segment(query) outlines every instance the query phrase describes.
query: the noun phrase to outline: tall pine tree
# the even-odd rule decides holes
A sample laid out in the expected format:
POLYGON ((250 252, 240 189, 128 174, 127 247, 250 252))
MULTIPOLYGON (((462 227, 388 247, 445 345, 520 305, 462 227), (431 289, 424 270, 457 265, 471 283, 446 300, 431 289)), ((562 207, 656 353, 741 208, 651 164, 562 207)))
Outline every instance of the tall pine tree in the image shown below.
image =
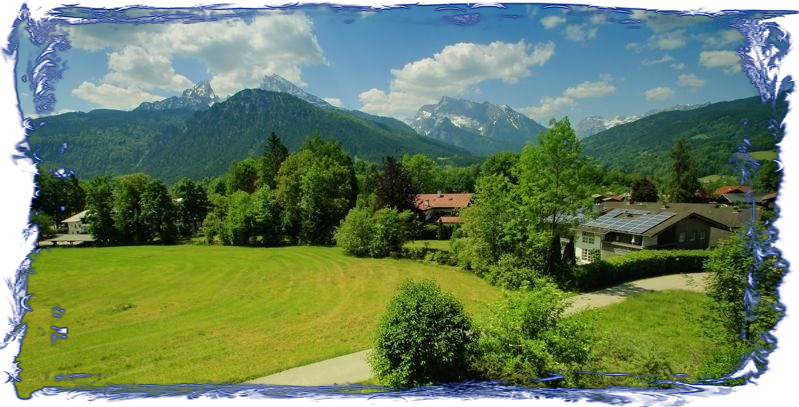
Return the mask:
POLYGON ((691 157, 690 146, 685 138, 679 138, 673 147, 668 154, 672 161, 672 170, 668 184, 669 198, 670 202, 691 202, 695 200, 695 193, 700 187, 697 175, 696 167, 691 157))
POLYGON ((264 152, 261 163, 261 168, 260 181, 261 185, 267 185, 274 190, 276 186, 276 178, 281 165, 288 156, 288 150, 286 146, 282 144, 280 138, 276 133, 272 132, 264 147, 264 152))

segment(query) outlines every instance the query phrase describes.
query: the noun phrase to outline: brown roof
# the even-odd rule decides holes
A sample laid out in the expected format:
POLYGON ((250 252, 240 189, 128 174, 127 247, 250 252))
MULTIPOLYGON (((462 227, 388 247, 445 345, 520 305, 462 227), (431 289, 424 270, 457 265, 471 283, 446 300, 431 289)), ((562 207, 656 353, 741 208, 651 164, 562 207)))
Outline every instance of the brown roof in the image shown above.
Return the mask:
POLYGON ((725 186, 722 186, 718 188, 713 192, 713 196, 721 196, 730 193, 744 193, 752 191, 751 187, 747 186, 733 185, 729 185, 725 186))
POLYGON ((438 220, 438 222, 445 224, 462 224, 463 222, 462 218, 455 216, 441 216, 438 220))
POLYGON ((771 200, 776 200, 777 195, 776 191, 775 193, 765 194, 767 195, 762 196, 760 200, 761 202, 765 202, 771 200))
MULTIPOLYGON (((746 222, 751 220, 753 216, 752 209, 737 210, 731 207, 719 207, 715 204, 709 203, 670 203, 666 209, 662 209, 662 204, 658 203, 639 203, 628 205, 626 203, 606 202, 602 205, 608 210, 618 208, 642 209, 652 211, 666 211, 678 213, 694 213, 724 225, 728 230, 738 228, 746 222)), ((755 216, 759 216, 759 209, 756 209, 755 216)))
POLYGON ((448 194, 420 194, 416 196, 415 204, 419 210, 424 211, 431 209, 444 208, 464 208, 468 206, 473 194, 469 193, 452 193, 448 194))

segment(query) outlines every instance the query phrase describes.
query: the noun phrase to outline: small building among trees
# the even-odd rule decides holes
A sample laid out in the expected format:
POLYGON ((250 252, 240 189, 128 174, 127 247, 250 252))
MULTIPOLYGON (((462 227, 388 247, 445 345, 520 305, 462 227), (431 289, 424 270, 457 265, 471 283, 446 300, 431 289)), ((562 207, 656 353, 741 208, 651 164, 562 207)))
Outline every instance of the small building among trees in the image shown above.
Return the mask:
POLYGON ((601 216, 577 227, 575 235, 575 255, 579 263, 587 263, 643 249, 707 249, 713 244, 716 234, 711 235, 713 228, 728 232, 731 226, 686 207, 669 207, 651 208, 644 205, 627 205, 609 210, 601 216))
POLYGON ((417 194, 415 201, 416 209, 421 215, 423 222, 436 222, 443 217, 447 217, 446 220, 449 224, 461 222, 460 218, 452 219, 458 216, 458 211, 469 206, 473 194, 469 193, 451 193, 445 194, 440 192, 435 194, 417 194))

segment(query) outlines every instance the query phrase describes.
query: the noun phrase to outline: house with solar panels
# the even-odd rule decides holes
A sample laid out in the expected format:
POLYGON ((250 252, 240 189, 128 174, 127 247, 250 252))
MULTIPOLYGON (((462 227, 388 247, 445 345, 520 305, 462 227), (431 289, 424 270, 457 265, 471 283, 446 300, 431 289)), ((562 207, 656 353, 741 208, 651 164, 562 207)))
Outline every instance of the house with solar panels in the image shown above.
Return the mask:
POLYGON ((693 211, 668 208, 654 209, 625 208, 614 208, 595 219, 582 224, 576 228, 575 239, 575 253, 579 263, 587 263, 644 249, 708 249, 711 244, 711 230, 714 228, 728 231, 730 226, 693 211))

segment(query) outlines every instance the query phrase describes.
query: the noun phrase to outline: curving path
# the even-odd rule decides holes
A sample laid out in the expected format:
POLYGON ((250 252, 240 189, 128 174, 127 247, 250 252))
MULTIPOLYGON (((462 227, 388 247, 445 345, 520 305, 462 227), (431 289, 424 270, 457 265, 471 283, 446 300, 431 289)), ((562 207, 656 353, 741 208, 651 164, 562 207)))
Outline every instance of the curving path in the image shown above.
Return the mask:
MULTIPOLYGON (((303 386, 324 386, 362 382, 369 380, 372 376, 371 371, 366 359, 369 349, 359 352, 287 370, 279 373, 249 381, 247 384, 291 385, 303 386)), ((572 303, 565 313, 569 314, 591 308, 595 308, 621 302, 627 297, 647 292, 674 289, 704 292, 708 273, 688 273, 650 278, 624 283, 620 285, 572 297, 572 303)))

